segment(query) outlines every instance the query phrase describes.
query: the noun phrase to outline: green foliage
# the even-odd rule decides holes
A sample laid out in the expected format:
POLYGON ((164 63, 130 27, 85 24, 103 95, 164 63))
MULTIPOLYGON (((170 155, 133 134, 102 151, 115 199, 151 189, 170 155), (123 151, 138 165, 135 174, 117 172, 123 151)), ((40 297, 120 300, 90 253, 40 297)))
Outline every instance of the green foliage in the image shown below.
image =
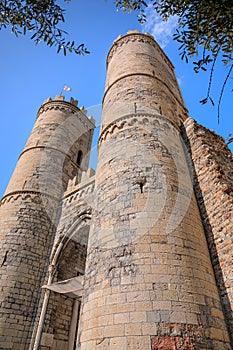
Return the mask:
POLYGON ((229 144, 233 143, 233 137, 231 133, 229 133, 225 141, 226 141, 227 144, 229 144))
POLYGON ((148 6, 146 2, 142 0, 114 0, 116 7, 124 12, 129 13, 133 12, 131 11, 137 11, 138 13, 139 21, 142 25, 146 20, 146 17, 144 13, 144 7, 146 7, 148 6))
MULTIPOLYGON (((218 104, 218 119, 219 117, 220 105, 226 84, 231 76, 233 68, 233 1, 229 0, 119 0, 115 0, 116 7, 124 12, 129 12, 136 11, 138 14, 140 24, 146 21, 145 9, 150 3, 165 22, 169 17, 174 15, 178 16, 178 27, 174 35, 174 39, 180 43, 179 51, 182 59, 188 63, 192 59, 195 72, 206 71, 210 65, 209 84, 206 97, 200 101, 203 105, 209 101, 214 105, 214 102, 210 95, 215 65, 218 60, 221 60, 222 64, 228 67, 228 71, 220 93, 218 104)), ((10 27, 13 33, 17 36, 20 34, 25 34, 29 31, 36 44, 43 41, 49 46, 55 46, 58 52, 62 51, 65 56, 67 52, 74 52, 77 54, 85 54, 89 53, 83 44, 76 46, 74 41, 66 41, 66 32, 59 27, 64 21, 65 10, 58 5, 56 0, 0 0, 0 29, 10 27)), ((71 0, 63 0, 68 2, 71 0)))
POLYGON ((83 44, 76 46, 74 41, 70 42, 65 40, 66 32, 58 27, 63 23, 65 11, 58 5, 56 0, 0 0, 0 29, 10 27, 12 32, 17 36, 21 34, 25 35, 28 31, 31 33, 31 37, 35 42, 37 44, 43 41, 49 46, 54 46, 57 48, 57 52, 63 51, 65 56, 67 51, 76 53, 77 54, 85 54, 89 53, 83 44))
POLYGON ((194 70, 197 74, 201 70, 206 72, 209 65, 210 67, 209 84, 206 97, 200 101, 203 105, 209 101, 214 105, 214 102, 210 95, 214 70, 217 60, 221 60, 222 64, 228 67, 228 71, 220 93, 218 104, 218 120, 219 116, 220 106, 225 86, 231 75, 233 67, 233 0, 150 0, 145 1, 139 0, 118 0, 114 2, 118 8, 124 11, 130 11, 139 10, 139 22, 146 21, 144 10, 150 3, 165 22, 171 16, 178 15, 178 27, 173 39, 180 43, 179 51, 182 59, 188 62, 196 57, 198 60, 193 61, 194 70))

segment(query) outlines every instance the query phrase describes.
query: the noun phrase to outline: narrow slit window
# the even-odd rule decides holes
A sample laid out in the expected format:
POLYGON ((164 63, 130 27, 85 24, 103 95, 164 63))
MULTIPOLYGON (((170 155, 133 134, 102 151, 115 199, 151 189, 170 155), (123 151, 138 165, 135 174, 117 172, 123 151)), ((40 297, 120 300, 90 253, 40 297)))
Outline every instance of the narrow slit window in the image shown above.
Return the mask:
POLYGON ((80 150, 78 151, 77 160, 77 165, 80 167, 82 161, 83 155, 82 151, 80 150))
POLYGON ((139 184, 140 188, 140 192, 143 193, 143 189, 144 183, 140 182, 139 184))

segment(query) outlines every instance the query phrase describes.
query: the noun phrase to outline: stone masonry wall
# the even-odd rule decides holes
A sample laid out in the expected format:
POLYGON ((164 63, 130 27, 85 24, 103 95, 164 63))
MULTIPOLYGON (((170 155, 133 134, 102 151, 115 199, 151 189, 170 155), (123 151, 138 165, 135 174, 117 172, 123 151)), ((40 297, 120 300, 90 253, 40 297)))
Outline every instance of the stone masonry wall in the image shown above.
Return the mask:
MULTIPOLYGON (((137 126, 116 130, 109 138, 101 144, 98 176, 96 185, 93 224, 91 228, 87 264, 85 277, 86 283, 83 300, 82 321, 80 328, 80 340, 82 350, 103 349, 107 348, 127 350, 142 349, 148 350, 157 349, 156 344, 164 343, 171 346, 177 340, 177 349, 181 349, 186 344, 192 344, 193 348, 216 349, 229 349, 227 333, 202 226, 194 196, 189 191, 187 172, 182 174, 184 166, 174 169, 174 159, 179 158, 182 165, 183 159, 181 147, 175 146, 177 134, 173 130, 164 143, 158 140, 162 136, 154 137, 156 128, 149 124, 149 133, 137 126), (174 142, 174 153, 168 154, 166 147, 170 142, 174 142), (188 203, 184 213, 181 203, 188 203), (178 195, 180 203, 175 207, 178 195), (122 142, 126 142, 126 147, 122 148, 122 142), (173 334, 177 334, 177 339, 173 339, 173 334), (143 192, 141 192, 140 182, 143 186, 143 192), (178 185, 179 176, 182 184, 178 185), (128 139, 134 140, 129 144, 128 139)), ((166 123, 157 119, 162 134, 166 123)), ((138 115, 131 117, 140 120, 138 115)))
POLYGON ((131 32, 114 42, 107 59, 108 71, 106 81, 106 89, 103 101, 103 119, 99 143, 99 155, 96 176, 92 216, 88 246, 81 318, 78 339, 78 348, 82 350, 118 350, 199 349, 230 350, 229 338, 216 285, 204 231, 192 185, 179 130, 180 125, 187 115, 171 63, 163 53, 151 36, 131 32))
MULTIPOLYGON (((43 329, 43 333, 41 341, 41 350, 63 350, 67 349, 73 308, 74 302, 73 298, 57 293, 51 292, 50 295, 49 302, 46 314, 46 318, 43 329)), ((84 274, 86 258, 86 245, 82 245, 70 240, 60 257, 55 277, 53 281, 54 282, 62 281, 71 278, 84 274)))
POLYGON ((45 197, 43 200, 40 195, 36 193, 23 193, 10 196, 4 199, 1 204, 0 211, 1 218, 0 243, 2 256, 0 276, 1 280, 0 297, 1 303, 0 348, 5 349, 16 349, 25 350, 30 338, 32 322, 34 320, 38 303, 38 295, 46 273, 45 267, 47 262, 48 249, 51 247, 53 234, 55 233, 55 228, 50 220, 52 212, 48 213, 42 202, 50 200, 49 206, 56 208, 56 201, 45 197))
POLYGON ((185 139, 191 155, 196 177, 195 178, 195 190, 207 238, 216 280, 218 287, 224 312, 226 318, 231 339, 231 343, 233 348, 233 259, 232 254, 233 236, 233 157, 222 137, 196 123, 193 119, 189 118, 184 123, 186 132, 185 139))
MULTIPOLYGON (((0 300, 1 306, 0 311, 1 315, 0 322, 0 341, 4 349, 24 350, 28 348, 36 320, 40 312, 38 308, 42 287, 46 275, 52 246, 59 213, 59 206, 64 190, 67 186, 68 180, 77 175, 79 168, 76 163, 79 149, 85 145, 87 152, 90 147, 94 123, 77 106, 77 101, 66 102, 62 96, 58 96, 55 100, 49 99, 40 107, 34 127, 23 151, 20 156, 16 167, 0 205, 0 250, 1 254, 0 261, 0 300)), ((82 165, 85 170, 88 162, 88 156, 82 165)))
POLYGON ((132 31, 128 34, 117 39, 110 50, 107 59, 107 67, 108 73, 106 79, 106 86, 103 101, 103 112, 101 124, 102 130, 106 126, 110 126, 113 121, 121 116, 136 113, 141 113, 147 111, 147 113, 157 113, 165 116, 175 125, 180 124, 187 116, 187 111, 184 105, 182 96, 178 87, 173 65, 155 41, 151 35, 141 35, 132 31))
MULTIPOLYGON (((151 35, 131 31, 117 38, 108 54, 106 87, 103 99, 103 117, 99 142, 99 157, 96 178, 88 167, 94 124, 92 118, 86 116, 86 111, 77 107, 77 101, 66 102, 62 96, 47 100, 39 109, 36 122, 0 205, 0 348, 4 350, 24 350, 33 348, 44 293, 40 290, 54 267, 53 283, 84 274, 84 286, 76 348, 82 350, 231 350, 233 346, 233 264, 232 256, 233 232, 232 212, 233 204, 233 158, 223 139, 188 117, 171 63, 151 35), (78 162, 79 151, 83 154, 82 161, 78 162), (53 256, 57 259, 52 267, 53 256)), ((72 314, 77 314, 78 301, 69 296, 50 291, 39 350, 67 350, 72 314)))
MULTIPOLYGON (((87 245, 89 232, 89 227, 91 208, 92 198, 95 180, 93 169, 90 169, 82 174, 82 181, 78 184, 78 179, 74 178, 70 180, 61 205, 61 214, 54 243, 54 247, 63 239, 67 236, 67 240, 59 258, 58 264, 53 282, 61 281, 84 274, 85 270, 87 245)), ((68 342, 74 299, 51 291, 45 320, 41 342, 40 350, 65 350, 68 346, 68 342)))

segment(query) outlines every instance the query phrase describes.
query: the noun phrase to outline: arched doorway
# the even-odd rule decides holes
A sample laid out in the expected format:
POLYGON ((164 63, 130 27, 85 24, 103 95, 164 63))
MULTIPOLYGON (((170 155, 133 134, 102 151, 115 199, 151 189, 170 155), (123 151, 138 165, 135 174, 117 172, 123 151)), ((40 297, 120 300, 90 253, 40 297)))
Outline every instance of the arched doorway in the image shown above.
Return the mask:
POLYGON ((49 270, 48 284, 43 286, 45 293, 41 309, 41 314, 37 330, 33 347, 30 348, 34 350, 40 349, 40 346, 44 346, 49 350, 61 349, 64 350, 76 350, 76 339, 80 306, 82 294, 82 282, 85 269, 87 246, 91 217, 90 210, 82 210, 82 214, 78 214, 76 218, 57 238, 51 254, 49 270))

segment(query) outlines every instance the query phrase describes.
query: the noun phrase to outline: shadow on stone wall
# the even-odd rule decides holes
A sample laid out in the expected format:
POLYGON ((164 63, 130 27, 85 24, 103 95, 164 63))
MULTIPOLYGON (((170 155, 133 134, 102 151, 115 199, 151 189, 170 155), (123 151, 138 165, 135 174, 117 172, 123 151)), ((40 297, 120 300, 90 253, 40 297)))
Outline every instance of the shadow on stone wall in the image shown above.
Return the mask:
POLYGON ((193 154, 191 145, 187 133, 183 124, 181 127, 181 135, 186 146, 185 153, 188 159, 187 160, 191 172, 191 176, 193 180, 193 186, 199 209, 202 220, 203 225, 205 234, 207 241, 210 254, 211 262, 213 267, 216 283, 218 290, 222 306, 224 316, 230 339, 231 345, 233 349, 233 332, 232 334, 233 326, 233 316, 231 308, 231 305, 224 279, 224 277, 219 259, 219 253, 215 241, 214 233, 213 232, 213 228, 210 223, 202 192, 199 183, 198 178, 193 161, 193 154))

